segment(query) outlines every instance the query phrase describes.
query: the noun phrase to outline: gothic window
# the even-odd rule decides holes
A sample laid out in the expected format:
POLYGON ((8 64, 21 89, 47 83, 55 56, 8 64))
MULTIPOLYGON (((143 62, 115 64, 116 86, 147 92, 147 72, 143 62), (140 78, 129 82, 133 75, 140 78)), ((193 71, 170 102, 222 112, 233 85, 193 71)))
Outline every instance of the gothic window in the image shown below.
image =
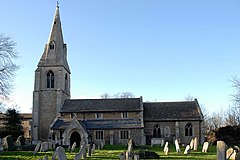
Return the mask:
POLYGON ((54 49, 54 42, 51 42, 49 45, 50 50, 51 49, 54 49))
POLYGON ((120 131, 120 139, 129 139, 129 131, 123 130, 125 131, 120 131))
POLYGON ((153 129, 153 137, 156 138, 161 138, 161 130, 159 125, 155 125, 153 129))
POLYGON ((187 123, 185 127, 185 136, 192 136, 193 135, 192 132, 192 124, 191 123, 187 123))
POLYGON ((104 132, 102 131, 95 131, 95 136, 97 137, 94 137, 98 140, 102 140, 103 138, 104 133, 103 135, 104 132))
POLYGON ((47 88, 54 88, 54 75, 53 71, 50 70, 47 74, 47 88))

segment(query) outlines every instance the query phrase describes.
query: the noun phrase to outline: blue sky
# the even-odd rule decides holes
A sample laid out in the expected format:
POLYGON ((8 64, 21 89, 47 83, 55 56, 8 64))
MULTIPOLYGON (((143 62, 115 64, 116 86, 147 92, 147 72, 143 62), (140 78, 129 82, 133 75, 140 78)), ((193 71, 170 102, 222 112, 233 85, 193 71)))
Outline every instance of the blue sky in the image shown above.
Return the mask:
MULTIPOLYGON (((143 96, 144 101, 183 101, 188 94, 197 98, 200 104, 204 105, 210 112, 231 106, 231 95, 233 91, 230 80, 233 75, 240 76, 240 8, 240 0, 234 0, 229 1, 223 0, 113 0, 92 0, 86 1, 71 0, 59 2, 64 39, 68 47, 68 60, 71 71, 71 98, 99 98, 102 93, 113 94, 128 91, 133 93, 136 97, 143 96)), ((24 1, 11 0, 0 2, 0 31, 14 38, 17 43, 17 49, 21 56, 17 63, 21 65, 21 69, 17 72, 15 80, 15 88, 11 102, 17 104, 22 112, 31 112, 32 102, 32 95, 34 84, 34 71, 43 52, 44 46, 47 42, 56 6, 56 1, 43 0, 39 1, 24 0, 24 1)))

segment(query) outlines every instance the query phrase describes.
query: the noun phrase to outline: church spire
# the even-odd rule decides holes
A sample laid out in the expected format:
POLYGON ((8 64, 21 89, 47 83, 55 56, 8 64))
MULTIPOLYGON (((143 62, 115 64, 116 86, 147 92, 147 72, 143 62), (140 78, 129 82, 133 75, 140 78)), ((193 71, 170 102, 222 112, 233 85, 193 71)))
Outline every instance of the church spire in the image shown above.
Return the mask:
POLYGON ((47 44, 45 46, 44 52, 42 56, 38 65, 39 66, 43 66, 56 65, 60 65, 70 72, 70 70, 67 61, 67 48, 66 44, 64 44, 60 17, 58 1, 57 3, 56 9, 55 13, 51 30, 47 44))

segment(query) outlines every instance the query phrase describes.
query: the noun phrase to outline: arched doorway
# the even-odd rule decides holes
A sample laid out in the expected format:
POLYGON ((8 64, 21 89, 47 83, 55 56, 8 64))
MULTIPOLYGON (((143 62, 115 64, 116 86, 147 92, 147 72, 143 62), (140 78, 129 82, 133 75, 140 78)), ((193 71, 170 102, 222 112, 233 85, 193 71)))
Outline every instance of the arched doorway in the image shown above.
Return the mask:
POLYGON ((70 141, 70 145, 72 146, 75 141, 76 143, 76 147, 80 147, 81 138, 79 133, 75 131, 71 134, 70 141))

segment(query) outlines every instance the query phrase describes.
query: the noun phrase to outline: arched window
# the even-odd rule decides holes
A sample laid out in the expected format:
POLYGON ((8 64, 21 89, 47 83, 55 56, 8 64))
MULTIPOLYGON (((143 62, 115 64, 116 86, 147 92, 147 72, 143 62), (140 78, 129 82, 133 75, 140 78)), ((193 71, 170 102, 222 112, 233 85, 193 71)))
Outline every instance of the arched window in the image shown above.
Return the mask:
POLYGON ((160 138, 161 136, 161 130, 159 125, 155 125, 153 129, 153 137, 156 138, 160 138))
POLYGON ((54 88, 54 75, 53 71, 50 70, 47 74, 47 88, 54 88))
POLYGON ((193 135, 192 132, 192 124, 191 123, 187 123, 185 127, 185 136, 192 136, 193 135))
POLYGON ((51 49, 54 49, 54 42, 51 42, 49 45, 50 50, 51 49))

